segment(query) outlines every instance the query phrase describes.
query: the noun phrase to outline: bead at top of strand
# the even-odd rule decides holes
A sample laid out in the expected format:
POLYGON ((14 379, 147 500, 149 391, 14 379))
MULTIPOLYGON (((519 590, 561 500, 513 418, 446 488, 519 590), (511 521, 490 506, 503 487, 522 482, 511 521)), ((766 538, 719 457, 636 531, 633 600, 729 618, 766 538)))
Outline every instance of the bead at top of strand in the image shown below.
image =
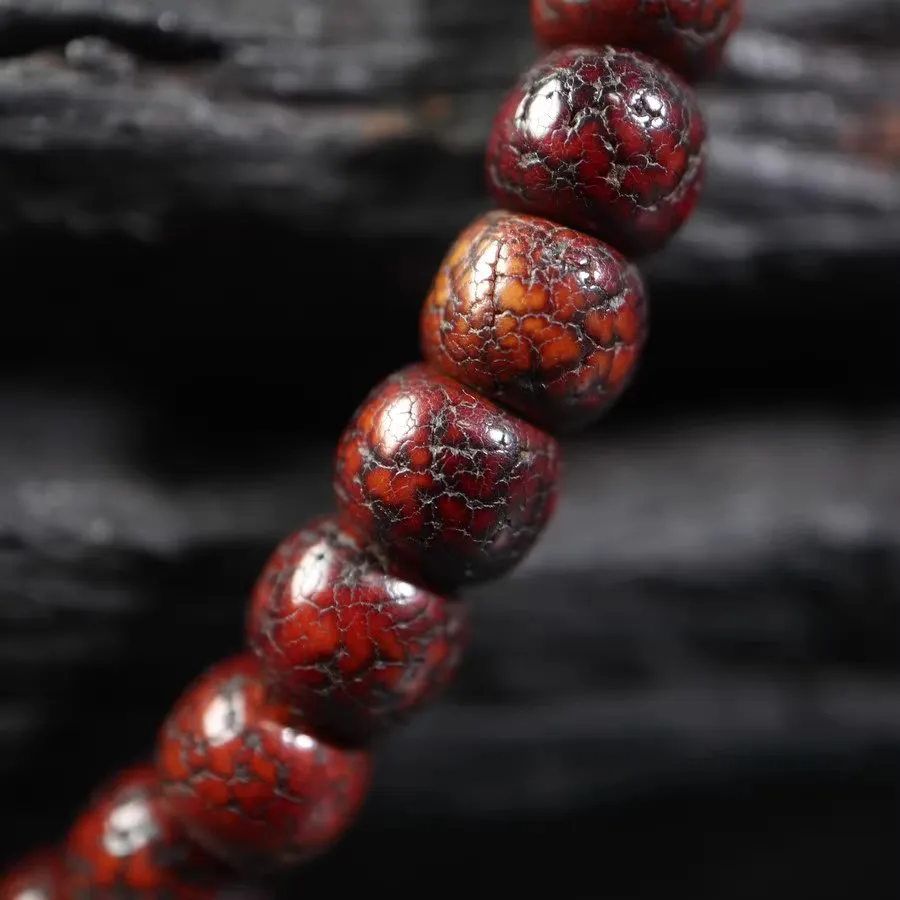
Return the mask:
POLYGON ((675 235, 693 211, 701 192, 705 169, 705 123, 693 91, 660 62, 639 53, 610 47, 596 48, 578 46, 552 52, 527 71, 500 108, 489 140, 486 159, 487 184, 499 206, 514 211, 533 214, 593 235, 626 255, 635 256, 659 250, 675 235))
POLYGON ((744 11, 744 0, 531 0, 531 14, 535 35, 546 49, 555 49, 569 44, 612 45, 641 51, 662 61, 690 80, 697 80, 710 76, 720 64, 727 42, 742 22, 744 11))

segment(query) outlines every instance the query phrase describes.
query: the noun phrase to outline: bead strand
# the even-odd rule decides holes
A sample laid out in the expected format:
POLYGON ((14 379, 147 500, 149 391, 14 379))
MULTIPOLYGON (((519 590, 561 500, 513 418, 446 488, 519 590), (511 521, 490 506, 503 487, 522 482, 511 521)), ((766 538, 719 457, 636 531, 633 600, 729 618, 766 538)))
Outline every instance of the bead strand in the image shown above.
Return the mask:
POLYGON ((73 826, 60 850, 35 854, 0 881, 0 900, 95 900, 148 897, 206 900, 226 877, 225 864, 252 873, 306 861, 326 851, 356 819, 369 786, 374 740, 440 694, 456 671, 469 633, 466 608, 454 594, 458 587, 503 576, 527 554, 553 515, 562 465, 557 436, 586 426, 606 412, 626 387, 638 363, 647 332, 647 300, 639 271, 627 257, 662 248, 687 219, 700 194, 705 160, 705 126, 693 92, 664 62, 691 81, 711 72, 742 15, 741 0, 531 0, 533 29, 550 53, 526 73, 501 107, 487 148, 487 184, 502 209, 480 217, 457 238, 439 269, 421 314, 422 363, 400 370, 373 390, 350 421, 337 447, 334 479, 337 513, 298 530, 275 550, 252 592, 247 621, 248 652, 211 667, 176 702, 159 733, 156 763, 130 769, 101 790, 73 826))

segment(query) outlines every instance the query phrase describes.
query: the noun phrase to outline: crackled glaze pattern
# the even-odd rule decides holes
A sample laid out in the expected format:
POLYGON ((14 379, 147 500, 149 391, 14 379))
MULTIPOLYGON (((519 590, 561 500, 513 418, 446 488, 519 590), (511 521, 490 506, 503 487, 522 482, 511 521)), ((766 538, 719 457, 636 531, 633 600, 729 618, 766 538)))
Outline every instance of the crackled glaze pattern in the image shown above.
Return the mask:
POLYGON ((598 46, 611 45, 638 50, 661 60, 689 79, 700 79, 710 74, 719 66, 727 41, 739 26, 743 16, 744 0, 531 0, 532 22, 539 41, 549 50, 571 44, 598 46))
POLYGON ((551 516, 555 503, 560 457, 558 445, 550 435, 517 418, 455 380, 417 364, 400 371, 375 388, 349 424, 340 441, 336 457, 335 489, 346 527, 380 544, 394 559, 432 585, 452 585, 498 577, 513 567, 528 551, 551 516))
POLYGON ((0 900, 62 900, 60 860, 55 851, 47 849, 37 852, 25 858, 16 867, 0 876, 0 900))
POLYGON ((551 431, 562 432, 585 426, 598 417, 624 390, 636 367, 647 331, 647 307, 643 284, 636 268, 605 243, 541 218, 495 211, 480 218, 460 235, 441 266, 422 311, 421 340, 424 357, 441 370, 510 407, 551 431))
POLYGON ((230 864, 249 870, 263 871, 308 860, 329 848, 355 819, 365 797, 372 769, 368 753, 342 749, 295 725, 286 707, 268 701, 258 660, 250 654, 238 656, 214 666, 186 691, 166 720, 159 737, 157 760, 164 792, 173 813, 196 841, 230 864))
POLYGON ((99 792, 89 807, 73 825, 65 845, 65 892, 67 900, 139 900, 149 897, 171 900, 208 900, 215 896, 214 889, 225 871, 192 842, 172 817, 162 796, 158 775, 152 766, 140 766, 126 772, 99 792))
POLYGON ((297 532, 280 545, 265 568, 252 593, 247 633, 251 647, 262 661, 268 682, 306 721, 348 741, 361 741, 403 720, 419 706, 432 699, 449 683, 458 666, 467 632, 465 606, 459 601, 447 600, 403 578, 375 548, 365 546, 341 528, 333 518, 325 518, 297 532))
POLYGON ((660 249, 685 221, 698 201, 705 164, 705 124, 692 91, 663 65, 641 54, 609 48, 599 49, 570 48, 552 53, 529 70, 501 107, 489 140, 486 168, 488 183, 500 207, 538 215, 596 236, 626 254, 635 255, 660 249))

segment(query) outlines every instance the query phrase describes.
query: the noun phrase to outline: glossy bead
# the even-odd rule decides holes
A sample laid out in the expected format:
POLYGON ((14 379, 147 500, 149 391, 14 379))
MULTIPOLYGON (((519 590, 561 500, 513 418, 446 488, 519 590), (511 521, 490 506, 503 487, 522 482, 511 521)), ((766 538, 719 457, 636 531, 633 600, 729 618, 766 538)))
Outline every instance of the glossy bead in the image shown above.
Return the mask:
POLYGON ((419 364, 399 371, 373 390, 343 433, 337 452, 335 480, 336 494, 347 526, 384 547, 393 558, 432 585, 453 585, 496 577, 511 569, 528 551, 551 516, 555 503, 560 457, 557 442, 546 433, 521 420, 455 380, 419 364))
POLYGON ((44 850, 30 855, 12 869, 0 876, 0 900, 59 900, 64 897, 61 888, 61 869, 59 856, 52 850, 44 850))
POLYGON ((258 659, 247 653, 214 666, 191 686, 177 703, 164 724, 159 737, 157 760, 165 795, 174 814, 196 841, 225 861, 244 869, 263 871, 308 860, 329 848, 354 821, 366 794, 372 769, 368 753, 342 749, 295 725, 286 707, 268 700, 258 659))
POLYGON ((423 309, 421 328, 422 353, 435 367, 518 411, 545 428, 559 432, 585 426, 600 415, 620 395, 632 375, 645 340, 647 309, 643 284, 636 267, 603 242, 543 219, 521 214, 493 212, 483 216, 461 234, 441 266, 423 309))
POLYGON ((443 598, 395 573, 385 557, 341 529, 334 519, 327 517, 292 535, 276 550, 253 591, 248 622, 248 642, 262 662, 267 679, 304 720, 348 741, 361 741, 405 719, 417 707, 436 696, 450 680, 458 667, 467 630, 464 604, 443 598))
POLYGON ((611 45, 638 50, 661 60, 686 77, 696 80, 712 73, 719 66, 727 40, 739 26, 743 16, 744 0, 531 0, 532 22, 539 41, 549 50, 571 44, 598 46, 611 45))
POLYGON ((214 889, 225 873, 223 868, 193 843, 172 816, 162 795, 158 776, 153 766, 140 766, 125 772, 97 794, 90 806, 73 825, 65 844, 66 893, 68 900, 133 900, 149 897, 165 897, 174 900, 205 900, 214 896, 214 889))
POLYGON ((596 236, 629 256, 659 250, 687 219, 698 200, 703 178, 705 154, 705 127, 694 93, 661 63, 640 54, 606 47, 600 50, 571 48, 552 53, 529 70, 501 107, 490 137, 486 167, 488 183, 500 207, 538 215, 596 236))

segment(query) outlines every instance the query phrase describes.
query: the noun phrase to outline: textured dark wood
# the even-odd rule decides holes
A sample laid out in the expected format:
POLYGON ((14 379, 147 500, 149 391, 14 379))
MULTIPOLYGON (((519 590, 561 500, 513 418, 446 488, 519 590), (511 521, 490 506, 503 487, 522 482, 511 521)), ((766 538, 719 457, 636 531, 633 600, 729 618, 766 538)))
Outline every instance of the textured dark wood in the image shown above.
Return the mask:
MULTIPOLYGON (((485 206, 479 160, 499 98, 534 55, 527 14, 519 0, 433 4, 418 0, 337 0, 295 3, 286 0, 104 3, 99 0, 10 0, 0 18, 0 185, 4 195, 0 228, 9 235, 28 225, 60 227, 69 233, 110 233, 157 241, 187 219, 234 216, 359 237, 428 237, 441 244, 485 206)), ((783 255, 888 254, 900 222, 900 185, 896 128, 900 95, 900 65, 892 48, 900 37, 893 0, 757 0, 750 4, 746 28, 735 38, 723 77, 702 94, 713 136, 710 185, 705 206, 673 251, 658 260, 659 277, 694 282, 742 269, 783 255)))

